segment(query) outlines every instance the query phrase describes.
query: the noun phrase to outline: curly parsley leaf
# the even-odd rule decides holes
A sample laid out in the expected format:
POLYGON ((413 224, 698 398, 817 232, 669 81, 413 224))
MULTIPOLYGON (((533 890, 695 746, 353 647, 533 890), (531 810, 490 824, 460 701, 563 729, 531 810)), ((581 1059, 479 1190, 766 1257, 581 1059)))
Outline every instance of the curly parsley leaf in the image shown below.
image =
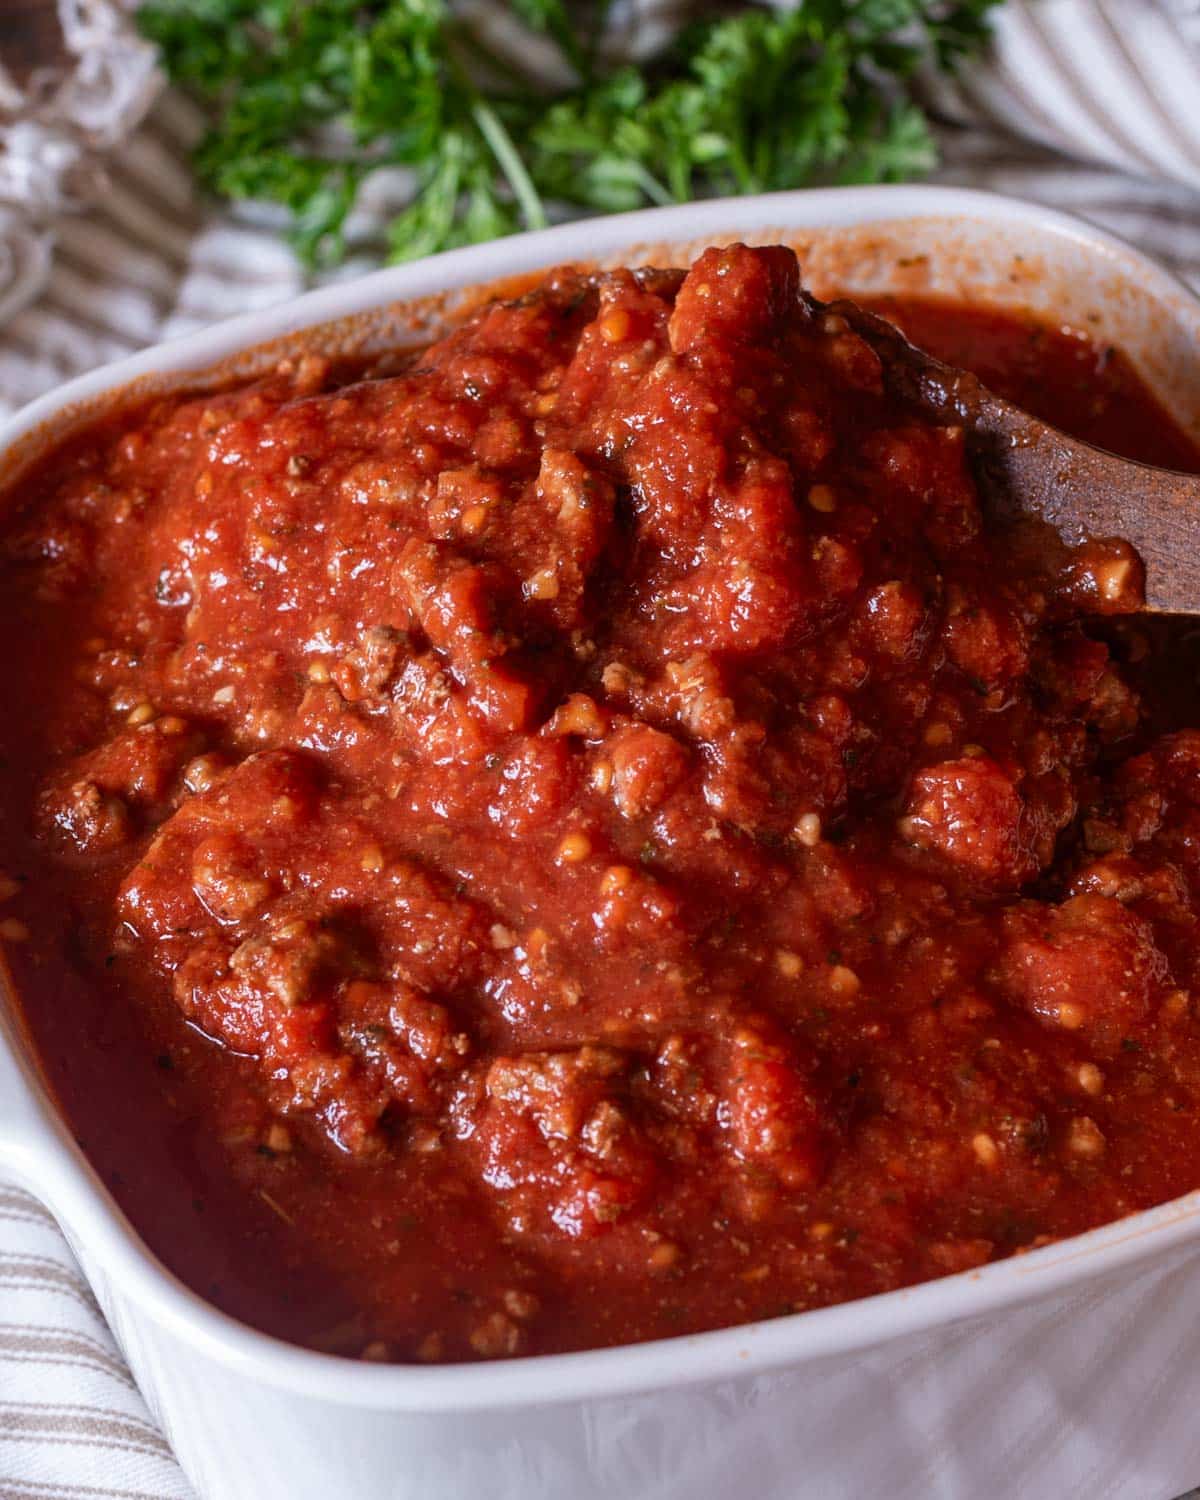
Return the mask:
POLYGON ((544 224, 548 204, 602 213, 723 192, 772 190, 818 183, 895 181, 927 172, 937 161, 933 138, 907 85, 921 63, 947 71, 984 40, 993 0, 807 0, 785 12, 752 5, 691 24, 667 53, 643 66, 598 67, 596 46, 609 0, 513 0, 517 19, 558 46, 576 81, 551 96, 492 54, 442 0, 152 0, 138 12, 142 32, 159 45, 171 78, 207 105, 213 122, 195 157, 201 180, 222 197, 273 201, 290 211, 294 244, 309 265, 333 264, 345 254, 345 226, 365 180, 381 167, 408 169, 409 200, 388 226, 389 254, 399 260, 544 224))

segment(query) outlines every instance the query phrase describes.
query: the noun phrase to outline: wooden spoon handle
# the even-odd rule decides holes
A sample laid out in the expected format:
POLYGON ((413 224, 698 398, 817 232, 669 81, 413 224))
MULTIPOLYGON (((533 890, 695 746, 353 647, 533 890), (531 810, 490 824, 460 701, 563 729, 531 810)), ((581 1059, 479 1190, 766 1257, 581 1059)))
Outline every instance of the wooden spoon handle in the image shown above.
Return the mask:
POLYGON ((888 389, 946 422, 964 427, 978 478, 991 506, 1013 516, 1036 514, 1052 526, 1066 542, 1124 538, 1138 551, 1145 567, 1146 609, 1161 612, 1200 614, 1200 477, 1126 460, 1072 438, 994 395, 974 375, 945 366, 913 347, 894 326, 847 301, 820 310, 840 314, 881 356, 888 389))
POLYGON ((1200 613, 1200 477, 1140 464, 1074 440, 997 402, 995 411, 985 405, 974 428, 972 442, 981 481, 991 495, 1005 494, 1025 511, 1033 511, 1054 527, 1065 540, 1124 538, 1138 551, 1145 569, 1145 600, 1148 611, 1175 613, 1200 613))

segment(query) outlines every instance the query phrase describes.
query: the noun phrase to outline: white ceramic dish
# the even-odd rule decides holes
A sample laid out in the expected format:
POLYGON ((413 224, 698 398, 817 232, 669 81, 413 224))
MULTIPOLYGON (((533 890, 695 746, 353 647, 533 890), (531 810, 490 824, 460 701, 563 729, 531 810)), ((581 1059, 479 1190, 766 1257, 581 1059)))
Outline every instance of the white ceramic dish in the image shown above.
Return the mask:
MULTIPOLYGON (((359 1364, 294 1348, 238 1324, 180 1285, 143 1247, 81 1156, 40 1085, 11 1006, 0 1005, 0 1165, 44 1197, 63 1225, 145 1392, 204 1500, 410 1500, 459 1495, 636 1499, 674 1495, 679 1456, 713 1415, 734 1424, 743 1410, 790 1397, 787 1372, 843 1370, 864 1351, 921 1333, 950 1340, 954 1324, 1095 1282, 1127 1279, 1200 1237, 1200 1193, 1035 1253, 910 1289, 834 1308, 698 1336, 605 1351, 467 1366, 416 1368, 359 1364)), ((429 337, 477 285, 563 263, 681 263, 708 242, 736 239, 797 244, 817 291, 927 291, 1048 309, 1127 350, 1179 419, 1200 437, 1200 304, 1172 277, 1121 243, 1061 214, 995 196, 932 188, 865 188, 729 200, 573 224, 389 270, 241 318, 85 376, 35 403, 0 431, 0 478, 10 478, 66 427, 131 384, 167 389, 193 383, 214 367, 252 371, 279 355, 279 342, 297 335, 327 349, 429 337)), ((728 1494, 727 1479, 709 1491, 693 1471, 686 1490, 694 1500, 728 1494)))

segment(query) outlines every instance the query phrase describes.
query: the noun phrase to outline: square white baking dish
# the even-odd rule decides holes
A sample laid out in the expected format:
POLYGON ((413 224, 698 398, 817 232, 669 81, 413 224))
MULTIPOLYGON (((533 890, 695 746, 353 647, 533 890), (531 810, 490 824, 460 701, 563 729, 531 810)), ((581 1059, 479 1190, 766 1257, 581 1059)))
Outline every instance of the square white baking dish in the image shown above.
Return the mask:
MULTIPOLYGON (((565 1500, 712 1500, 734 1492, 731 1467, 704 1456, 721 1452, 721 1430, 784 1431, 783 1452, 816 1458, 823 1436, 803 1423, 806 1388, 860 1378, 864 1401, 878 1388, 878 1355, 888 1345, 890 1369, 902 1368, 907 1351, 927 1362, 961 1343, 963 1319, 1000 1325, 1019 1305, 1074 1292, 1081 1306, 1097 1286, 1120 1289, 1153 1272, 1166 1276, 1200 1237, 1200 1192, 1037 1252, 885 1296, 723 1331, 612 1350, 472 1365, 412 1368, 358 1363, 290 1347, 225 1317, 175 1280, 141 1244, 77 1149, 38 1080, 0 964, 0 1168, 17 1176, 46 1201, 65 1228, 145 1394, 204 1500, 433 1500, 460 1495, 565 1500)), ((1126 245, 1067 216, 999 196, 923 186, 817 191, 711 202, 566 225, 397 267, 219 325, 80 378, 30 406, 0 431, 0 484, 7 484, 51 440, 129 387, 166 390, 199 383, 209 370, 255 372, 297 341, 329 351, 425 340, 479 296, 473 289, 559 264, 684 264, 705 244, 739 239, 796 246, 816 292, 926 292, 1043 310, 1125 350, 1181 423, 1200 439, 1200 304, 1181 284, 1126 245)), ((756 1500, 808 1494, 775 1468, 776 1480, 755 1483, 756 1500)), ((887 1444, 889 1419, 878 1401, 875 1439, 887 1444)))

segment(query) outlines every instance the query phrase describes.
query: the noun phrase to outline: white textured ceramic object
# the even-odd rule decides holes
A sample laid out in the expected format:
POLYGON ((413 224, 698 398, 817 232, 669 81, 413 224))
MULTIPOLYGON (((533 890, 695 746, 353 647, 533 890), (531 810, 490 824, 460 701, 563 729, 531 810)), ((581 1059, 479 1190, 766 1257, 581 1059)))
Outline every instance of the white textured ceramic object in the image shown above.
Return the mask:
MULTIPOLYGON (((1035 1253, 889 1295, 734 1329, 613 1350, 475 1365, 413 1368, 356 1363, 287 1346, 229 1319, 178 1283, 143 1247, 78 1151, 39 1083, 11 1004, 0 1003, 0 1164, 45 1199, 63 1225, 145 1393, 203 1500, 434 1500, 468 1494, 541 1500, 655 1500, 685 1492, 694 1500, 731 1494, 729 1468, 717 1461, 721 1428, 749 1413, 800 1461, 814 1436, 803 1424, 803 1383, 868 1370, 882 1346, 919 1348, 926 1360, 965 1318, 1003 1318, 1006 1309, 1088 1285, 1118 1285, 1153 1266, 1162 1270, 1200 1236, 1200 1192, 1035 1253)), ((705 244, 735 239, 796 244, 816 290, 931 292, 1047 310, 1126 350, 1184 425, 1200 437, 1200 304, 1173 278, 1122 243, 1054 212, 988 194, 920 187, 846 189, 712 202, 573 224, 398 267, 214 327, 78 379, 30 406, 0 432, 0 480, 8 480, 64 429, 130 385, 171 390, 216 367, 254 372, 297 334, 326 349, 432 335, 478 285, 565 262, 682 264, 705 244)))

